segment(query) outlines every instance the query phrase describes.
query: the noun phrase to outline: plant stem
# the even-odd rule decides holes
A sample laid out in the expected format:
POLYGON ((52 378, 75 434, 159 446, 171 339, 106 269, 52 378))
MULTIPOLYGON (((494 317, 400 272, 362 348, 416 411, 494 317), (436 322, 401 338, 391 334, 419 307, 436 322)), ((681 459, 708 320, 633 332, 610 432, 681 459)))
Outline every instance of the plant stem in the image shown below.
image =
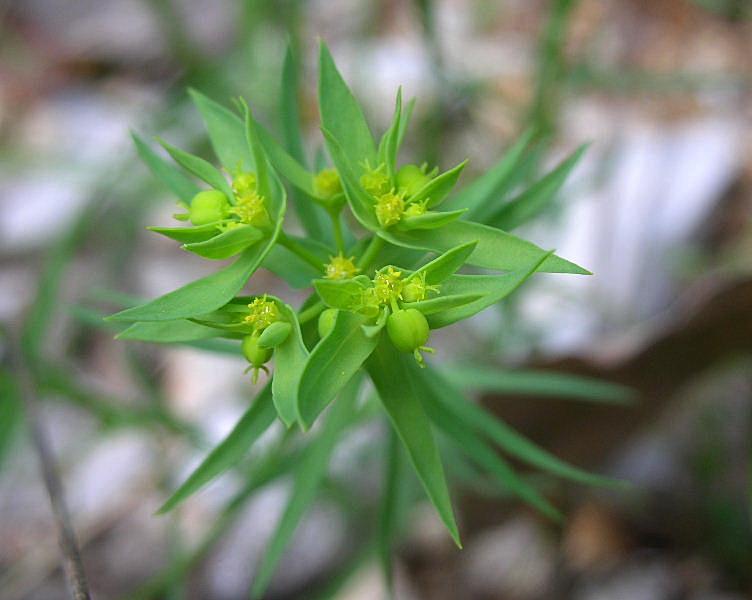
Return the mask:
POLYGON ((284 232, 280 232, 278 239, 278 242, 282 245, 318 271, 322 272, 325 270, 323 262, 311 252, 293 239, 288 237, 284 232))
POLYGON ((298 320, 301 325, 309 321, 318 316, 318 314, 326 307, 320 300, 308 308, 300 312, 298 316, 298 320))
POLYGON ((365 251, 358 261, 357 267, 363 271, 366 271, 377 255, 383 246, 384 242, 381 236, 375 235, 371 240, 365 251))
POLYGON ((345 249, 345 245, 342 233, 340 218, 340 214, 338 210, 329 210, 328 213, 331 218, 332 222, 336 246, 338 251, 340 255, 344 255, 345 249))

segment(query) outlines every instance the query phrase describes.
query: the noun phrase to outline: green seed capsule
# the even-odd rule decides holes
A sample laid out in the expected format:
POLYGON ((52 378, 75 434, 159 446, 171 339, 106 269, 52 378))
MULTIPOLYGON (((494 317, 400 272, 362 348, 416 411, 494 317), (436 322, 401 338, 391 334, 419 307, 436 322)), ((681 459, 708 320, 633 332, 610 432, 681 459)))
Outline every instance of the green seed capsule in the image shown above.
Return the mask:
POLYGON ((419 191, 424 185, 430 181, 430 177, 423 172, 417 165, 411 164, 407 164, 400 168, 396 176, 396 181, 398 189, 405 192, 408 197, 413 195, 419 191))
POLYGON ((333 308, 328 308, 321 313, 318 320, 318 330, 320 338, 326 337, 334 328, 336 320, 338 314, 338 310, 333 308))
POLYGON ((190 221, 197 226, 203 225, 219 221, 225 218, 230 207, 227 197, 221 192, 217 190, 204 190, 195 195, 192 200, 189 212, 190 221))
POLYGON ((252 382, 255 384, 258 380, 258 374, 259 370, 263 370, 268 373, 268 369, 265 367, 265 363, 269 361, 274 350, 267 348, 262 348, 258 343, 259 335, 249 335, 244 337, 241 346, 243 354, 250 365, 247 370, 253 370, 252 382))
POLYGON ((403 310, 397 310, 390 315, 387 321, 387 331, 390 339, 397 349, 402 352, 412 352, 424 346, 428 339, 430 334, 429 326, 425 317, 421 312, 416 309, 407 309, 403 310))

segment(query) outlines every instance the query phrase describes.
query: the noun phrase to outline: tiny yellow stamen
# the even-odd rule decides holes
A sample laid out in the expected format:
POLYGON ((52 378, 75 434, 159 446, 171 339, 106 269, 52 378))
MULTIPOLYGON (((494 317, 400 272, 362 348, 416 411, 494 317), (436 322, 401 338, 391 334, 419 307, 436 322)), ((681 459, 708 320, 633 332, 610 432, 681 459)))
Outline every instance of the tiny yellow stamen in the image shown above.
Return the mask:
POLYGON ((382 164, 374 169, 367 162, 364 166, 365 172, 360 179, 361 186, 369 193, 375 196, 381 195, 387 192, 390 186, 389 178, 386 172, 386 165, 382 164))
POLYGON ((340 255, 330 257, 330 262, 325 265, 325 278, 335 280, 348 279, 354 277, 359 271, 354 262, 355 256, 347 258, 340 254, 340 255))
POLYGON ((335 169, 327 168, 319 172, 314 179, 314 189, 317 196, 325 199, 329 199, 343 192, 340 178, 338 173, 335 169))
POLYGON ((255 331, 260 332, 267 328, 271 324, 280 320, 280 315, 279 310, 275 302, 267 299, 266 294, 262 297, 257 297, 248 306, 250 313, 244 317, 244 321, 252 325, 255 331))
POLYGON ((238 217, 242 223, 249 224, 258 227, 265 227, 270 225, 270 219, 266 207, 264 198, 255 191, 249 191, 236 198, 236 205, 229 210, 238 217))
POLYGON ((376 216, 381 226, 386 228, 399 222, 405 211, 405 205, 403 193, 396 193, 392 191, 380 196, 377 201, 375 207, 376 216))
POLYGON ((403 280, 401 282, 402 272, 390 266, 385 272, 377 273, 374 279, 374 288, 376 297, 381 304, 387 304, 402 298, 402 294, 403 280))

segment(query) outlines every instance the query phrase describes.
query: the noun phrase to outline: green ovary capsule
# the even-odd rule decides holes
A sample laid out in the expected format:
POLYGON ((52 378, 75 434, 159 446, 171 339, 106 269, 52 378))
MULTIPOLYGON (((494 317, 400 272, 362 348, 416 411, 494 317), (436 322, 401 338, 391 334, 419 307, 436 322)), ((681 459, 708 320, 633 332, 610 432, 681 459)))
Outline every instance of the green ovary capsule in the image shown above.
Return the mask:
POLYGON ((397 349, 407 353, 422 349, 424 345, 428 340, 430 333, 429 327, 426 318, 421 312, 416 309, 405 309, 393 312, 389 317, 387 321, 387 331, 390 339, 397 349))
POLYGON ((189 218, 192 224, 198 226, 220 221, 226 217, 230 206, 228 199, 222 192, 215 190, 205 190, 196 194, 192 200, 189 211, 189 218))
POLYGON ((320 338, 323 338, 331 332, 334 328, 338 312, 338 310, 333 308, 328 308, 321 313, 318 320, 318 330, 320 338))
POLYGON ((241 347, 243 354, 250 365, 246 371, 253 369, 252 382, 255 384, 258 380, 258 374, 259 370, 263 370, 268 374, 268 370, 264 364, 269 361, 272 355, 273 350, 269 348, 263 348, 258 345, 259 335, 253 334, 243 338, 241 347))
POLYGON ((398 189, 405 192, 408 197, 413 195, 419 191, 424 185, 430 181, 430 177, 423 172, 417 165, 412 164, 408 164, 401 167, 396 175, 396 181, 398 189))

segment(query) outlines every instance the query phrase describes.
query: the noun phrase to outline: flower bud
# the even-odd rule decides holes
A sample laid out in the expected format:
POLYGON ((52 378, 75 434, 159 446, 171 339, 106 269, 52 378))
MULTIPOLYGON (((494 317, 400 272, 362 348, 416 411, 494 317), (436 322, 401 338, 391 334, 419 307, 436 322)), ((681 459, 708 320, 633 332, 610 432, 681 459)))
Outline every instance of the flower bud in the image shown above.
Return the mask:
POLYGON ((221 192, 217 190, 205 190, 196 194, 192 200, 189 211, 189 217, 192 224, 198 226, 215 222, 226 218, 230 206, 227 197, 221 192))
POLYGON ((329 199, 343 192, 340 178, 338 172, 334 169, 328 168, 320 171, 314 178, 314 188, 316 195, 324 199, 329 199))
POLYGON ((328 308, 321 313, 318 320, 318 331, 320 338, 326 337, 334 328, 336 320, 338 314, 338 310, 333 308, 328 308))
POLYGON ((430 333, 429 326, 425 317, 421 312, 416 309, 405 309, 393 312, 389 317, 387 321, 387 331, 390 339, 395 346, 399 351, 409 353, 421 349, 428 340, 430 333))
POLYGON ((400 168, 396 175, 396 181, 398 189, 405 192, 408 197, 416 193, 429 182, 431 178, 421 170, 421 168, 413 164, 407 164, 400 168))

